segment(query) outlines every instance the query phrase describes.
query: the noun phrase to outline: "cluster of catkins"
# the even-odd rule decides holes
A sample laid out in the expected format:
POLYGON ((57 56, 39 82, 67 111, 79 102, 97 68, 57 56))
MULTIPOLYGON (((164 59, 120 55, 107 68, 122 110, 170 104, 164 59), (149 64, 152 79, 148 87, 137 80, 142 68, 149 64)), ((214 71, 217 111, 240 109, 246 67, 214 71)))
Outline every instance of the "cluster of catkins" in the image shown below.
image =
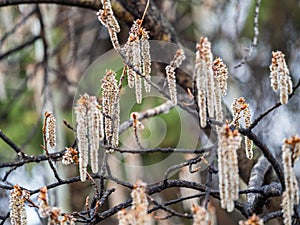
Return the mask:
POLYGON ((52 207, 48 204, 47 189, 46 187, 41 188, 38 199, 39 199, 39 205, 35 205, 30 199, 30 195, 29 191, 23 190, 19 185, 15 185, 13 190, 10 194, 10 204, 9 202, 10 211, 11 225, 27 225, 27 219, 25 207, 25 201, 29 202, 30 204, 38 209, 39 217, 48 219, 48 225, 75 225, 75 218, 71 215, 64 213, 63 214, 61 209, 56 207, 52 207))

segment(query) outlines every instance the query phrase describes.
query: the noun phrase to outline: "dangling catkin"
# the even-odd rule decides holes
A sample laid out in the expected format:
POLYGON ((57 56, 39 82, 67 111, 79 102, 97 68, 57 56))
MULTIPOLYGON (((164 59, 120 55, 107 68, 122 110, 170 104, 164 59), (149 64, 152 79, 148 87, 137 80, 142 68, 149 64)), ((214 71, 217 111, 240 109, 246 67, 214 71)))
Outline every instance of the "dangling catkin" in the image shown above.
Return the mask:
POLYGON ((300 138, 297 136, 293 136, 289 139, 285 139, 284 144, 282 146, 282 159, 284 175, 285 185, 285 190, 283 194, 282 203, 281 205, 282 207, 283 216, 284 224, 291 225, 292 223, 292 216, 294 215, 294 211, 293 209, 294 205, 298 205, 299 203, 299 190, 293 166, 294 166, 294 163, 298 158, 300 154, 299 149, 298 147, 300 142, 300 138))
POLYGON ((25 192, 17 185, 15 185, 14 188, 10 194, 9 199, 10 217, 10 221, 12 225, 26 225, 27 223, 27 217, 25 207, 25 200, 26 190, 25 192))
POLYGON ((216 120, 219 121, 223 121, 222 99, 222 97, 226 94, 227 88, 228 70, 226 66, 223 62, 221 58, 216 58, 213 63, 213 66, 212 66, 214 74, 215 95, 215 102, 216 120))
POLYGON ((234 208, 234 200, 238 200, 239 182, 238 168, 237 153, 237 149, 240 147, 241 137, 237 130, 232 131, 228 125, 226 125, 219 130, 218 137, 218 144, 219 142, 218 151, 218 158, 219 184, 221 204, 221 207, 225 209, 226 208, 228 212, 232 212, 234 208))
POLYGON ((210 219, 209 213, 204 207, 193 204, 192 206, 193 220, 193 225, 209 225, 213 222, 210 219))
POLYGON ((105 128, 104 128, 107 144, 112 145, 110 146, 115 147, 118 145, 119 119, 119 111, 120 111, 119 107, 118 86, 116 78, 115 79, 116 74, 112 70, 108 70, 105 76, 102 80, 102 109, 103 111, 105 128))
POLYGON ((84 94, 84 95, 80 97, 75 108, 77 126, 76 130, 77 136, 79 155, 79 167, 81 180, 84 181, 86 180, 86 170, 88 163, 88 156, 90 151, 90 158, 92 171, 95 173, 98 172, 98 160, 99 142, 103 136, 103 118, 101 113, 99 107, 97 100, 95 96, 89 96, 88 94, 84 94))
POLYGON ((120 31, 120 27, 114 15, 110 1, 111 0, 102 0, 103 9, 100 9, 97 14, 98 18, 99 21, 107 28, 114 48, 118 51, 119 51, 120 47, 117 36, 117 33, 121 32, 120 31))
POLYGON ((148 32, 143 29, 142 31, 141 42, 141 48, 143 67, 143 74, 145 77, 144 83, 145 91, 146 93, 150 93, 151 87, 150 83, 145 80, 151 81, 151 62, 150 47, 149 40, 148 42, 149 37, 148 32))
MULTIPOLYGON (((237 128, 241 127, 240 126, 240 119, 243 118, 245 123, 245 127, 247 128, 250 127, 251 123, 250 117, 251 119, 251 113, 250 109, 249 104, 248 105, 243 97, 241 97, 239 98, 234 100, 233 104, 232 102, 233 119, 232 124, 237 128)), ((251 140, 246 136, 245 139, 245 152, 248 159, 252 159, 253 157, 253 141, 251 140)))
POLYGON ((281 104, 287 104, 288 102, 288 95, 292 93, 293 89, 292 86, 293 86, 288 67, 287 66, 285 59, 285 55, 280 51, 275 51, 277 52, 272 52, 272 61, 270 67, 270 75, 271 87, 272 87, 274 91, 280 90, 280 100, 281 104))
POLYGON ((177 105, 177 97, 176 82, 175 69, 179 67, 184 59, 185 59, 184 51, 182 49, 178 49, 173 59, 170 63, 165 69, 166 70, 166 74, 169 90, 170 98, 173 104, 173 105, 177 105))
POLYGON ((87 107, 86 104, 89 97, 86 93, 85 95, 81 96, 79 100, 78 99, 77 104, 75 108, 76 119, 77 125, 76 129, 78 150, 79 150, 79 168, 81 181, 85 181, 86 179, 86 170, 88 163, 88 153, 89 149, 88 134, 87 107))
POLYGON ((214 77, 212 67, 212 63, 213 57, 212 59, 211 44, 207 38, 200 37, 200 58, 202 62, 202 71, 205 75, 206 79, 206 85, 207 103, 208 113, 209 117, 214 117, 214 77))

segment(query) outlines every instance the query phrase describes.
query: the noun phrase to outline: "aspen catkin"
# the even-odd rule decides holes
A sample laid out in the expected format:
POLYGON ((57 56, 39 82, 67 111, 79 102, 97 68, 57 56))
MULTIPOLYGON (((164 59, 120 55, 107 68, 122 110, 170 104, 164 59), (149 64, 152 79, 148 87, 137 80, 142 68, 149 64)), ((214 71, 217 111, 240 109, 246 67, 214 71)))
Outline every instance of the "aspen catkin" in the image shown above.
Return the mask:
POLYGON ((280 51, 275 51, 277 52, 272 52, 272 59, 270 67, 270 75, 271 87, 272 87, 274 91, 280 90, 280 100, 281 104, 287 104, 288 102, 288 95, 292 93, 293 91, 292 86, 293 86, 288 67, 287 66, 285 59, 285 55, 280 51))
POLYGON ((167 79, 169 90, 170 98, 173 104, 173 105, 177 105, 177 97, 176 82, 175 69, 179 67, 184 59, 185 59, 184 51, 182 49, 178 49, 173 59, 167 67, 165 68, 166 72, 167 79))

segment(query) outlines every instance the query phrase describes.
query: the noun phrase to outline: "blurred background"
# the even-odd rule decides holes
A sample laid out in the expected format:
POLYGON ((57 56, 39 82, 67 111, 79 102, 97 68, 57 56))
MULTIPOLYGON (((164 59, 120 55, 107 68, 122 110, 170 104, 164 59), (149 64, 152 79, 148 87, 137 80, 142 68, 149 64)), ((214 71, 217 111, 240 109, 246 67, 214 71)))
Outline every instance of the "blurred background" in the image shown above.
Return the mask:
MULTIPOLYGON (((42 154, 42 126, 43 114, 46 110, 54 113, 57 120, 58 145, 51 151, 59 151, 73 144, 75 138, 74 133, 63 125, 63 119, 72 124, 73 103, 80 81, 88 73, 97 73, 100 56, 112 49, 107 30, 98 21, 95 10, 71 6, 65 6, 52 4, 3 6, 0 4, 0 58, 0 129, 29 155, 42 154)), ((213 57, 221 57, 229 69, 229 82, 228 93, 224 100, 229 108, 234 98, 243 96, 250 105, 253 119, 279 101, 278 93, 274 93, 270 87, 269 72, 272 51, 279 50, 286 54, 286 59, 294 85, 299 81, 300 73, 300 0, 261 1, 259 9, 258 24, 254 25, 255 12, 257 1, 225 0, 158 0, 150 2, 158 8, 150 8, 150 12, 157 10, 168 22, 157 28, 148 21, 156 17, 151 14, 145 20, 145 28, 150 31, 150 39, 181 43, 186 48, 193 52, 196 44, 201 36, 206 36, 212 44, 213 57), (259 30, 256 47, 252 47, 255 27, 259 30)), ((190 126, 196 123, 176 107, 168 114, 159 116, 145 122, 147 128, 140 135, 148 147, 163 147, 178 147, 179 136, 184 132, 182 148, 190 148, 203 147, 206 142, 202 131, 190 126), (189 122, 177 124, 177 120, 189 122), (196 131, 200 136, 193 137, 196 131), (189 146, 192 141, 195 145, 189 146)), ((283 139, 299 133, 300 127, 299 115, 300 111, 299 90, 288 104, 276 110, 262 120, 254 131, 270 148, 275 155, 280 155, 280 147, 283 139)), ((31 189, 39 188, 54 181, 46 163, 32 163, 14 170, 6 177, 8 168, 0 168, 2 183, 18 184, 31 189)), ((93 191, 89 183, 77 183, 57 188, 53 193, 52 203, 70 212, 83 210, 86 196, 93 191)), ((141 17, 141 11, 130 1, 112 1, 122 31, 118 36, 121 44, 125 43, 128 37, 129 27, 133 20, 141 17)), ((161 104, 163 98, 150 96, 140 105, 134 104, 134 96, 124 90, 124 100, 121 106, 121 122, 128 120, 130 112, 147 110, 161 104)), ((141 165, 154 164, 155 160, 163 160, 163 155, 138 155, 116 156, 112 160, 141 165)), ((218 208, 220 203, 212 201, 212 210, 216 210, 219 224, 237 224, 243 217, 237 212, 229 214, 218 208)), ((14 161, 18 156, 0 139, 0 163, 14 161)), ((119 172, 116 176, 125 180, 140 176, 138 171, 134 169, 114 168, 119 172)), ((57 162, 58 170, 62 177, 78 176, 77 166, 66 167, 57 162)), ((0 190, 0 215, 5 215, 8 211, 8 191, 0 190)), ((113 205, 129 197, 129 191, 120 188, 116 199, 111 199, 109 204, 113 205)), ((189 220, 172 218, 165 221, 159 221, 158 224, 191 224, 189 220)), ((127 141, 123 146, 133 146, 135 141, 130 130, 120 138, 127 141)), ((165 78, 158 65, 153 65, 152 74, 161 82, 165 78)), ((30 224, 41 224, 33 209, 28 208, 30 224)), ((160 195, 163 201, 178 197, 180 190, 160 195)), ((177 78, 183 90, 192 86, 191 77, 187 83, 180 82, 181 78, 179 74, 177 78)), ((95 78, 100 90, 100 81, 104 74, 99 74, 99 78, 95 78)), ((300 176, 299 163, 295 166, 298 179, 300 176)), ((175 208, 184 211, 182 205, 176 205, 175 208)), ((113 218, 108 224, 117 224, 113 218)), ((145 1, 138 1, 141 6, 145 5, 145 1)), ((199 176, 190 179, 200 180, 199 176)))

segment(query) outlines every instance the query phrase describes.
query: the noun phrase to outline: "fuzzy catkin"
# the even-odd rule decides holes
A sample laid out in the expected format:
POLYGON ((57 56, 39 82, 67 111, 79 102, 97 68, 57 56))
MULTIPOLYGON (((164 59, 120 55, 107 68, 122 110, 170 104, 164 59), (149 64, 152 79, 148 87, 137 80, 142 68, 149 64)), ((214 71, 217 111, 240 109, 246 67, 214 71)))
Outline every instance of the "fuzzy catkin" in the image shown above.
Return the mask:
POLYGON ((225 209, 226 208, 228 212, 232 212, 234 208, 234 200, 238 200, 239 183, 238 166, 237 153, 237 149, 240 147, 241 137, 237 130, 232 131, 228 125, 226 125, 220 129, 219 128, 218 139, 219 144, 218 149, 218 155, 219 187, 220 191, 221 207, 225 209))
POLYGON ((100 130, 103 130, 103 128, 100 128, 100 124, 101 114, 99 109, 98 108, 98 104, 97 100, 95 96, 90 96, 88 105, 89 104, 87 116, 88 124, 88 133, 90 148, 90 154, 91 168, 93 173, 97 173, 98 171, 98 156, 99 144, 100 138, 99 140, 100 134, 100 130))
POLYGON ((207 112, 206 99, 206 78, 204 73, 203 72, 203 65, 200 54, 201 45, 198 43, 197 42, 196 49, 197 49, 196 54, 195 65, 194 74, 194 78, 196 81, 197 99, 199 111, 200 125, 202 128, 206 127, 206 117, 207 112))
POLYGON ((151 87, 150 83, 145 80, 151 81, 151 62, 150 47, 149 40, 148 42, 149 36, 147 31, 143 30, 142 31, 141 44, 141 48, 143 67, 143 75, 145 76, 144 83, 145 91, 146 93, 150 93, 151 89, 151 87))
POLYGON ((221 58, 217 58, 213 61, 213 65, 212 68, 214 73, 215 97, 215 108, 216 120, 219 121, 223 121, 222 99, 222 97, 226 94, 227 88, 228 70, 226 66, 223 62, 221 58))
POLYGON ((80 97, 75 108, 76 119, 77 125, 76 129, 78 145, 79 155, 79 166, 81 182, 86 180, 86 168, 87 170, 89 151, 92 170, 95 174, 98 170, 98 158, 99 142, 103 136, 104 129, 102 121, 103 119, 102 115, 100 111, 97 99, 95 96, 89 96, 88 94, 84 94, 84 95, 80 97))
POLYGON ((132 201, 132 205, 131 209, 127 210, 124 209, 118 212, 118 217, 119 225, 130 225, 134 224, 139 225, 151 225, 152 223, 151 217, 152 216, 147 213, 148 207, 148 202, 146 190, 146 184, 143 182, 138 180, 134 185, 133 189, 131 193, 132 201))
POLYGON ((115 147, 118 145, 119 121, 119 116, 120 110, 119 106, 118 87, 117 81, 115 77, 117 75, 112 70, 108 70, 105 76, 102 80, 102 107, 104 118, 104 130, 107 143, 113 147, 115 147))
POLYGON ((171 101, 174 104, 172 105, 177 105, 177 97, 176 82, 175 69, 179 67, 182 63, 182 62, 185 58, 184 52, 182 49, 178 49, 173 59, 167 67, 165 68, 166 72, 167 81, 169 89, 169 93, 171 101))
POLYGON ((295 160, 299 157, 295 157, 295 153, 297 155, 298 150, 296 146, 300 143, 300 138, 297 136, 293 136, 289 139, 285 139, 284 144, 282 146, 282 159, 284 176, 285 186, 285 191, 284 191, 281 205, 282 209, 284 224, 291 225, 292 223, 292 216, 294 215, 294 211, 293 209, 294 205, 295 205, 299 204, 299 190, 293 166, 295 160))
MULTIPOLYGON (((140 43, 141 43, 139 39, 135 39, 132 44, 133 57, 133 61, 132 62, 135 70, 141 72, 142 70, 142 63, 141 52, 140 43)), ((136 97, 136 101, 139 105, 142 101, 142 79, 139 73, 134 72, 135 80, 135 87, 136 97)))
POLYGON ((120 27, 117 20, 114 15, 110 1, 111 0, 102 0, 103 9, 101 9, 97 12, 98 20, 107 28, 114 48, 118 51, 119 51, 120 47, 117 36, 117 33, 121 32, 120 31, 120 27))
POLYGON ((17 185, 15 185, 13 191, 10 193, 9 200, 10 215, 11 223, 13 225, 26 225, 27 223, 27 217, 25 207, 25 200, 23 192, 21 188, 17 185))
MULTIPOLYGON (((218 83, 217 88, 215 85, 212 56, 211 48, 211 44, 206 37, 201 37, 199 41, 196 46, 196 54, 194 74, 194 78, 196 81, 197 98, 199 111, 200 125, 203 129, 206 125, 207 114, 208 112, 208 116, 213 118, 215 115, 215 103, 216 99, 220 102, 220 94, 216 96, 215 90, 221 88, 225 88, 225 84, 220 79, 220 83, 218 83)), ((219 118, 222 117, 222 113, 220 113, 221 108, 219 103, 217 110, 219 118)), ((220 91, 223 92, 223 90, 220 91)))
POLYGON ((272 59, 270 67, 270 76, 271 86, 275 92, 280 89, 280 100, 281 104, 287 104, 288 102, 288 97, 293 91, 292 85, 293 86, 288 67, 287 66, 285 59, 285 55, 280 51, 275 51, 277 52, 272 52, 272 59))
POLYGON ((193 225, 209 225, 213 222, 210 220, 209 213, 204 207, 192 204, 193 221, 193 225))
POLYGON ((208 40, 207 38, 200 37, 200 57, 202 61, 202 67, 203 65, 202 71, 205 75, 206 79, 206 88, 207 100, 208 116, 210 117, 214 117, 214 94, 215 96, 214 89, 214 77, 212 67, 212 61, 213 59, 211 49, 211 44, 208 40))
MULTIPOLYGON (((251 111, 249 106, 243 97, 241 97, 239 98, 234 100, 233 104, 232 102, 233 119, 232 124, 237 128, 241 127, 240 126, 240 119, 243 118, 245 123, 245 127, 248 128, 250 127, 251 123, 251 111)), ((253 141, 251 140, 246 136, 245 139, 245 150, 246 156, 248 159, 252 159, 253 157, 253 141)))
POLYGON ((47 125, 48 136, 49 144, 51 147, 55 147, 56 145, 56 121, 52 113, 51 112, 48 118, 47 124, 48 126, 47 125))
POLYGON ((84 94, 77 102, 77 104, 75 108, 76 119, 77 125, 77 129, 76 129, 78 145, 79 153, 79 168, 81 181, 85 181, 86 179, 86 170, 88 163, 88 153, 89 149, 88 136, 87 138, 88 133, 88 129, 87 112, 86 102, 88 98, 88 94, 84 94))

